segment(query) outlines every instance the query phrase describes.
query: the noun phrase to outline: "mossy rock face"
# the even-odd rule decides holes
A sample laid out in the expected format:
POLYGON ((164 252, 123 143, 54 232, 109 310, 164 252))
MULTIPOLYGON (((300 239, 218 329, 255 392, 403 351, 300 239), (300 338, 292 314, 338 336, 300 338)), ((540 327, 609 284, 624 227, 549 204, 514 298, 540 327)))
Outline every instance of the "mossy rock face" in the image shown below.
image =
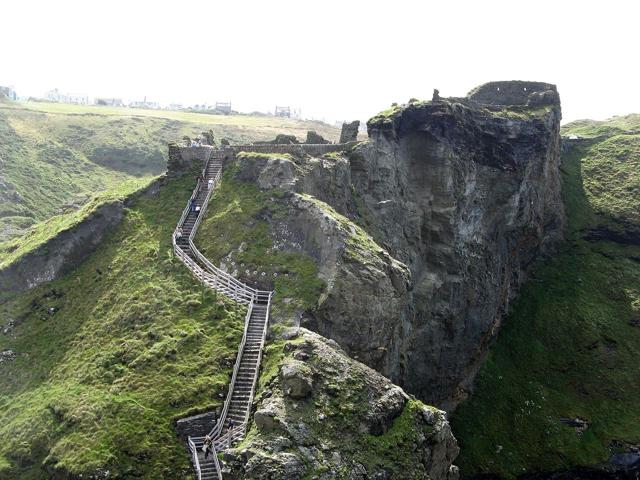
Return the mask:
POLYGON ((451 464, 458 451, 443 411, 422 405, 373 370, 349 358, 336 344, 304 329, 290 329, 273 338, 267 350, 263 372, 260 376, 256 415, 246 439, 223 458, 225 465, 238 478, 264 479, 315 478, 410 478, 455 479, 458 471, 451 464), (296 383, 301 379, 310 391, 302 396, 291 395, 292 378, 296 383))
POLYGON ((316 325, 319 331, 328 334, 331 328, 350 334, 361 320, 373 321, 391 313, 406 295, 409 275, 406 268, 394 259, 362 228, 316 197, 297 192, 306 175, 313 175, 313 168, 323 168, 322 161, 331 164, 343 162, 342 158, 317 160, 283 155, 246 152, 239 154, 235 162, 226 167, 222 184, 213 196, 207 216, 200 228, 196 242, 203 253, 222 268, 246 281, 267 289, 274 288, 273 315, 274 321, 289 322, 294 318, 306 325, 316 325))
POLYGON ((312 370, 304 363, 295 360, 283 365, 280 370, 281 381, 286 395, 294 399, 301 399, 311 395, 313 388, 312 370))

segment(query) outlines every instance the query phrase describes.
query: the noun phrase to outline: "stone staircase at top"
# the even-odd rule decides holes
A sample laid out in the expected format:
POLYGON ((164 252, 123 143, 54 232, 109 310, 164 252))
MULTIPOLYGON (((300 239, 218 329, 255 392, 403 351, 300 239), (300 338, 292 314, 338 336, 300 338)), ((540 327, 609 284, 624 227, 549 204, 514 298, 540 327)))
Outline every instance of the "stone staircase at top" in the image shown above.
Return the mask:
POLYGON ((175 254, 202 283, 234 300, 247 306, 243 337, 239 347, 227 396, 222 412, 216 424, 208 434, 213 440, 213 448, 206 458, 203 451, 204 437, 189 437, 188 444, 198 480, 222 479, 221 467, 216 452, 230 447, 245 436, 251 410, 269 319, 272 292, 257 290, 248 286, 215 266, 199 252, 193 241, 199 225, 205 213, 212 192, 220 181, 222 170, 222 153, 211 148, 207 156, 202 174, 184 211, 174 232, 173 245, 175 254))

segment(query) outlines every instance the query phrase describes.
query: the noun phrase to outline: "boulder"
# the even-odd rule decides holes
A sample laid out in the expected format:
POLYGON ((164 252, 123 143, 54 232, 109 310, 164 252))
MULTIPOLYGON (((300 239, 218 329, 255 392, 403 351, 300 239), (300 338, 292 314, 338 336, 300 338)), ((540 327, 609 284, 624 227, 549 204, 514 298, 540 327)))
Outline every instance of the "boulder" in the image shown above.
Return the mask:
POLYGON ((292 361, 281 367, 280 374, 285 393, 291 398, 300 399, 308 397, 312 393, 313 387, 312 373, 308 366, 299 361, 292 361))
POLYGON ((274 342, 284 342, 282 348, 271 353, 271 361, 277 361, 280 366, 279 374, 264 380, 269 387, 257 397, 257 410, 254 416, 256 427, 243 443, 242 448, 225 453, 224 459, 230 478, 282 480, 313 478, 328 480, 332 478, 379 479, 391 478, 388 473, 400 460, 408 466, 403 472, 406 478, 429 478, 433 480, 456 480, 457 469, 451 464, 459 451, 444 412, 421 404, 380 374, 347 356, 343 350, 334 348, 331 341, 300 327, 296 340, 274 338, 274 342), (402 414, 402 429, 389 432, 390 438, 378 440, 382 445, 391 441, 394 447, 380 456, 361 455, 360 450, 371 447, 371 435, 383 435, 402 414), (306 400, 289 395, 310 388, 309 378, 313 378, 313 398, 306 400), (293 359, 298 352, 313 353, 305 363, 293 359))

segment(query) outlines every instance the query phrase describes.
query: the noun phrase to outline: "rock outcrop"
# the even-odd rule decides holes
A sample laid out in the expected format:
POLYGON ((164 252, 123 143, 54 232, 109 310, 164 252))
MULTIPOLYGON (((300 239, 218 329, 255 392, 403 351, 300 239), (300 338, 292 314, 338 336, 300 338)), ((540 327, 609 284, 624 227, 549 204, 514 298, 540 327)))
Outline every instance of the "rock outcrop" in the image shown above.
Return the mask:
POLYGON ((244 180, 255 182, 262 188, 277 188, 296 193, 299 206, 291 212, 307 209, 306 222, 300 222, 299 213, 291 214, 303 240, 298 244, 316 260, 328 287, 315 309, 303 313, 301 324, 337 342, 351 355, 379 371, 425 401, 449 408, 464 398, 507 309, 535 259, 552 251, 563 234, 565 221, 560 195, 559 164, 560 144, 559 127, 561 115, 556 88, 549 84, 498 82, 507 99, 500 101, 494 84, 476 89, 469 98, 419 102, 393 108, 368 121, 369 140, 343 154, 318 158, 266 160, 254 158, 243 166, 244 180), (327 255, 332 237, 320 226, 335 215, 346 220, 341 225, 364 232, 356 235, 371 252, 380 252, 364 259, 346 255, 327 255), (316 215, 304 205, 322 206, 325 216, 316 215), (378 264, 369 262, 367 258, 387 259, 378 264))
POLYGON ((424 405, 408 395, 377 372, 351 359, 333 342, 304 329, 288 329, 278 338, 272 339, 265 358, 268 369, 262 374, 251 434, 237 448, 223 454, 223 468, 228 478, 247 479, 295 480, 304 478, 329 479, 341 478, 358 479, 428 478, 432 480, 458 479, 458 469, 451 464, 459 452, 444 412, 424 405))
MULTIPOLYGON (((559 164, 560 152, 559 128, 561 115, 558 102, 541 108, 523 105, 495 111, 478 104, 474 101, 444 101, 406 105, 389 118, 373 118, 368 125, 370 140, 349 157, 350 179, 359 200, 359 214, 369 223, 372 236, 396 258, 408 266, 412 273, 411 298, 404 311, 396 313, 396 321, 400 323, 400 338, 384 338, 382 345, 398 344, 398 357, 384 363, 392 367, 383 372, 425 401, 448 407, 464 396, 490 342, 494 338, 504 314, 533 261, 551 249, 562 236, 565 221, 560 194, 559 164)), ((318 331, 348 347, 352 340, 335 335, 335 325, 343 322, 340 313, 326 311, 316 315, 318 331)), ((537 91, 528 91, 527 101, 537 91)), ((374 359, 364 358, 365 363, 373 364, 374 359)), ((383 325, 370 326, 376 331, 383 325)))
POLYGON ((0 292, 4 293, 24 291, 61 277, 75 268, 90 254, 99 246, 104 239, 123 219, 125 206, 132 200, 141 194, 155 195, 162 179, 153 182, 146 187, 121 200, 110 200, 98 205, 89 213, 77 223, 59 232, 37 247, 27 252, 0 270, 0 292))

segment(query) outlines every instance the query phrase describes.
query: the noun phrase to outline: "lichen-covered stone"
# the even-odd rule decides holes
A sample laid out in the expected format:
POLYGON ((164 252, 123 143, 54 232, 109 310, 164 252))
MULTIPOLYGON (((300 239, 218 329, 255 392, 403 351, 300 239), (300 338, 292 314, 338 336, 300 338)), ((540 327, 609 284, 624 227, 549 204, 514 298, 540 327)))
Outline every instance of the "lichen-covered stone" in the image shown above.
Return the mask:
POLYGON ((297 399, 304 398, 310 395, 312 391, 312 385, 313 381, 311 377, 311 370, 304 363, 297 361, 293 361, 286 364, 281 367, 280 374, 285 394, 292 398, 297 399))
POLYGON ((223 467, 230 479, 293 480, 305 478, 330 479, 382 479, 405 478, 440 480, 456 480, 457 469, 451 465, 459 451, 443 411, 423 405, 375 371, 348 357, 323 337, 301 328, 295 337, 288 330, 283 337, 272 339, 265 356, 266 365, 275 364, 278 368, 261 376, 255 416, 246 440, 223 456, 223 467), (290 385, 286 379, 299 377, 301 372, 304 377, 313 376, 312 393, 304 398, 292 398, 289 394, 290 385), (297 352, 304 352, 308 357, 304 363, 293 359, 297 352), (423 411, 429 411, 428 421, 423 411))

